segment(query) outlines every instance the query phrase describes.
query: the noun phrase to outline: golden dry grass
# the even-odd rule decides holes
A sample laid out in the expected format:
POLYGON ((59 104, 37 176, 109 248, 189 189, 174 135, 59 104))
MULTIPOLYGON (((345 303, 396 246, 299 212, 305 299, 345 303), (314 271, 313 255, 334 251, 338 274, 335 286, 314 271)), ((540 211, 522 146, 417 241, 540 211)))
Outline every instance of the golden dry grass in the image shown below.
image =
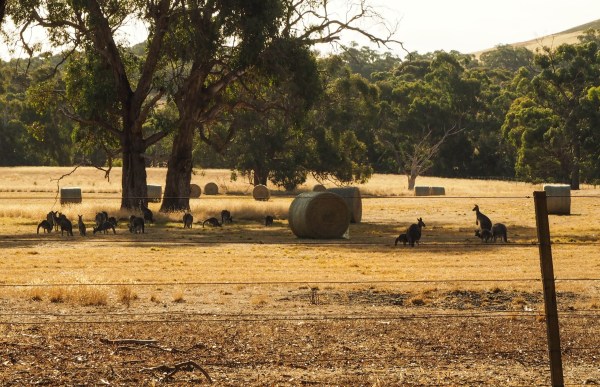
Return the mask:
MULTIPOLYGON (((73 220, 82 213, 90 226, 95 212, 106 209, 110 215, 126 218, 130 213, 119 209, 118 188, 110 188, 93 169, 67 183, 84 187, 84 203, 62 209, 55 203, 51 183, 47 192, 37 192, 41 178, 65 173, 64 169, 28 168, 19 171, 23 185, 14 177, 5 179, 0 191, 0 304, 26 324, 28 313, 61 316, 72 313, 111 324, 84 328, 103 336, 125 335, 149 337, 146 325, 119 325, 110 320, 126 310, 130 319, 147 320, 159 316, 218 316, 297 316, 382 315, 381 320, 319 323, 230 322, 167 325, 155 324, 150 336, 189 347, 188 335, 197 334, 216 348, 229 348, 243 342, 247 347, 228 350, 218 357, 248 362, 249 366, 219 371, 221 385, 285 384, 282 374, 310 380, 309 371, 298 376, 298 369, 269 364, 269 373, 258 379, 251 359, 271 364, 273 357, 313 353, 302 338, 320 337, 309 344, 334 360, 350 356, 339 344, 341 338, 356 356, 393 356, 365 367, 368 377, 339 365, 323 380, 329 369, 323 363, 310 363, 309 370, 318 369, 323 383, 377 385, 379 379, 395 384, 435 383, 436 378, 458 384, 497 384, 510 374, 516 384, 545 384, 543 368, 537 360, 524 360, 508 365, 501 360, 467 360, 468 366, 458 366, 452 359, 416 360, 417 368, 406 368, 407 355, 398 355, 395 343, 411 342, 403 351, 437 350, 440 345, 471 351, 510 351, 523 344, 544 349, 540 273, 532 193, 542 187, 523 183, 419 177, 417 184, 446 187, 446 197, 415 197, 406 190, 406 177, 380 174, 360 187, 363 198, 363 223, 350 225, 350 240, 317 241, 297 239, 287 227, 287 210, 294 196, 278 192, 267 202, 255 202, 242 182, 229 183, 227 171, 204 171, 204 178, 193 181, 202 186, 209 180, 216 181, 230 193, 191 201, 195 223, 192 229, 183 229, 179 214, 158 214, 156 224, 147 226, 145 235, 131 235, 121 223, 116 234, 61 237, 59 233, 36 235, 36 225, 51 208, 59 209, 73 220), (531 316, 509 316, 497 323, 477 320, 421 321, 385 320, 398 314, 417 315, 432 313, 491 313, 499 311, 530 312, 531 316), (475 237, 474 203, 494 221, 508 225, 509 243, 483 243, 475 237), (393 245, 395 237, 420 216, 426 223, 421 244, 414 248, 393 245), (224 207, 231 211, 236 222, 221 228, 203 227, 197 223, 209 216, 217 216, 224 207), (262 225, 264 214, 276 214, 277 220, 271 228, 262 225), (485 335, 462 335, 466 324, 485 335), (8 190, 19 185, 20 192, 8 190)), ((555 271, 561 311, 598 311, 600 303, 599 281, 575 281, 571 279, 600 278, 600 264, 598 260, 600 189, 586 186, 572 195, 572 216, 550 216, 555 271)), ((579 326, 570 319, 564 326, 567 339, 587 347, 594 338, 584 320, 579 326)), ((597 375, 587 361, 576 358, 568 376, 572 382, 581 383, 581 375, 597 375)), ((68 337, 89 336, 65 323, 55 346, 70 346, 68 337)), ((160 183, 165 170, 151 170, 149 182, 160 183)), ((91 381, 85 378, 57 379, 47 376, 58 384, 91 381)), ((142 373, 133 380, 143 384, 151 380, 142 373)), ((5 333, 20 341, 17 330, 5 329, 5 333)), ((313 181, 300 190, 312 189, 313 181)), ((1 170, 8 177, 13 169, 1 170)), ((150 206, 157 213, 158 203, 150 206)))

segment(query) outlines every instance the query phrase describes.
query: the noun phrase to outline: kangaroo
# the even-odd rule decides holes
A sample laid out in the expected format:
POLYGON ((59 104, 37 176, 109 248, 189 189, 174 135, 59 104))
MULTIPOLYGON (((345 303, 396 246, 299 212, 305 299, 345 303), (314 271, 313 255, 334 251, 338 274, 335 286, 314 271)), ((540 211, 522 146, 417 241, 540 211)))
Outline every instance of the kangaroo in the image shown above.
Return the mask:
POLYGON ((493 236, 492 231, 491 231, 487 229, 479 229, 475 230, 475 236, 483 240, 481 241, 488 242, 493 236))
POLYGON ((490 230, 492 229, 492 221, 485 215, 479 211, 479 208, 477 204, 473 209, 476 213, 476 224, 478 224, 479 225, 481 229, 485 229, 490 230))
POLYGON ((208 223, 212 226, 215 227, 222 227, 221 223, 219 223, 218 219, 214 217, 211 217, 207 219, 202 223, 204 229, 205 224, 208 223))
POLYGON ((59 214, 58 219, 58 223, 61 231, 61 235, 64 235, 64 231, 66 231, 68 236, 73 236, 72 228, 72 224, 70 220, 68 220, 64 214, 59 214))
POLYGON ((415 243, 419 243, 419 241, 421 237, 421 229, 426 226, 422 220, 422 218, 418 218, 418 223, 414 224, 412 224, 408 227, 406 231, 407 243, 412 247, 414 247, 415 243))
POLYGON ((108 216, 107 212, 103 211, 101 212, 100 212, 95 215, 95 219, 96 227, 100 227, 102 225, 108 220, 108 216))
POLYGON ((106 234, 108 230, 112 229, 114 234, 116 234, 116 231, 114 226, 111 222, 107 221, 105 221, 102 225, 93 228, 93 234, 96 234, 97 232, 104 231, 105 235, 106 234))
POLYGON ((405 247, 408 241, 407 235, 406 233, 402 233, 396 238, 395 243, 395 245, 396 247, 399 242, 403 242, 403 244, 405 247))
POLYGON ((154 223, 153 214, 151 210, 147 207, 145 206, 143 202, 140 202, 140 209, 142 212, 144 221, 146 221, 150 223, 154 223))
POLYGON ((266 215, 268 216, 265 216, 265 226, 268 226, 266 227, 273 225, 274 219, 274 217, 270 215, 266 215))
POLYGON ((506 243, 507 241, 507 229, 505 225, 501 223, 496 223, 492 228, 491 233, 493 237, 493 241, 496 242, 496 240, 499 236, 502 241, 506 243))
POLYGON ((115 227, 117 227, 117 219, 114 217, 108 217, 107 221, 113 225, 115 227))
POLYGON ((230 223, 234 222, 230 212, 231 211, 226 210, 222 210, 221 213, 221 224, 230 223))
POLYGON ((78 215, 78 227, 80 235, 81 236, 86 236, 86 228, 85 224, 82 219, 82 215, 78 215))
POLYGON ((193 220, 193 215, 190 213, 185 213, 183 216, 183 227, 186 228, 192 228, 193 220))
POLYGON ((57 223, 56 226, 54 220, 56 216, 57 219, 56 211, 51 211, 47 214, 46 219, 46 220, 52 227, 51 232, 53 228, 54 229, 55 226, 58 227, 57 223))
POLYGON ((43 228, 45 234, 46 232, 48 233, 52 232, 53 228, 53 224, 52 224, 47 220, 43 220, 38 224, 37 229, 37 234, 39 234, 39 229, 42 228, 43 228))
POLYGON ((144 233, 145 226, 145 222, 143 218, 139 217, 134 216, 136 215, 131 215, 130 220, 129 227, 129 231, 132 233, 144 233))
POLYGON ((50 223, 54 225, 55 232, 59 230, 59 225, 60 213, 57 211, 50 211, 49 216, 51 213, 52 219, 52 220, 50 223))

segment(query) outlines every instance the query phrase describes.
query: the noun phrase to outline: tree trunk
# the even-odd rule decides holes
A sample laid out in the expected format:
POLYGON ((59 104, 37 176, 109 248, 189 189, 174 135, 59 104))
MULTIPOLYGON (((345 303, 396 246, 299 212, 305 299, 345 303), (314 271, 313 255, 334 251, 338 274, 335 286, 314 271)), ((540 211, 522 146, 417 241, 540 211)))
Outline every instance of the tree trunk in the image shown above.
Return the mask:
POLYGON ((414 174, 409 174, 411 175, 407 175, 408 181, 408 190, 414 190, 415 184, 416 184, 416 180, 417 176, 414 174))
POLYGON ((580 190, 580 159, 581 149, 578 141, 574 146, 574 155, 572 164, 571 179, 570 185, 572 190, 580 190))
POLYGON ((416 179, 418 176, 419 175, 417 169, 414 167, 412 167, 410 173, 411 174, 407 174, 408 182, 408 190, 414 190, 415 185, 416 183, 416 179))
POLYGON ((122 139, 123 153, 122 182, 122 196, 121 209, 138 209, 141 202, 147 206, 147 178, 144 154, 144 142, 141 134, 132 133, 128 131, 122 139))
POLYGON ((192 159, 194 127, 190 124, 180 126, 178 131, 174 139, 171 154, 168 163, 167 172, 164 195, 160 212, 182 211, 186 211, 190 210, 189 202, 190 192, 190 186, 192 173, 193 163, 192 159))
POLYGON ((269 172, 259 168, 255 168, 253 172, 253 180, 254 186, 259 185, 267 185, 267 183, 269 172))

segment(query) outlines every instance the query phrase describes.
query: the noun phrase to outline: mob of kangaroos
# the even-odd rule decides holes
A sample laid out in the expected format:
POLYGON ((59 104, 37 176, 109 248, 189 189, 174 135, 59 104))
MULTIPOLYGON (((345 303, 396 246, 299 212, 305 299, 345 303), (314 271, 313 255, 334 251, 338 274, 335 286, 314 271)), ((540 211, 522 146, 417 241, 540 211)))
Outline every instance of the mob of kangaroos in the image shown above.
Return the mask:
POLYGON ((498 237, 504 242, 507 242, 507 228, 504 224, 500 223, 493 224, 489 217, 488 217, 481 212, 477 203, 472 210, 476 212, 476 224, 481 227, 475 231, 475 236, 479 237, 483 242, 487 242, 493 240, 495 243, 498 237))

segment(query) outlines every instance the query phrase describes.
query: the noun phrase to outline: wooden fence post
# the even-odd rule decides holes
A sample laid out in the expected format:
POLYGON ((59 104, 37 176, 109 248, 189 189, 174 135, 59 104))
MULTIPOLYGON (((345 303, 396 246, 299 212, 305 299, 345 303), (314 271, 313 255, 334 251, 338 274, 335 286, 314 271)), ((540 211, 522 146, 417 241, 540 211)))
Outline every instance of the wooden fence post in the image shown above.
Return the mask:
POLYGON ((546 195, 546 191, 536 191, 534 194, 534 199, 541 269, 544 299, 548 346, 551 374, 551 382, 553 387, 564 387, 559 326, 555 286, 552 257, 547 205, 546 195))

